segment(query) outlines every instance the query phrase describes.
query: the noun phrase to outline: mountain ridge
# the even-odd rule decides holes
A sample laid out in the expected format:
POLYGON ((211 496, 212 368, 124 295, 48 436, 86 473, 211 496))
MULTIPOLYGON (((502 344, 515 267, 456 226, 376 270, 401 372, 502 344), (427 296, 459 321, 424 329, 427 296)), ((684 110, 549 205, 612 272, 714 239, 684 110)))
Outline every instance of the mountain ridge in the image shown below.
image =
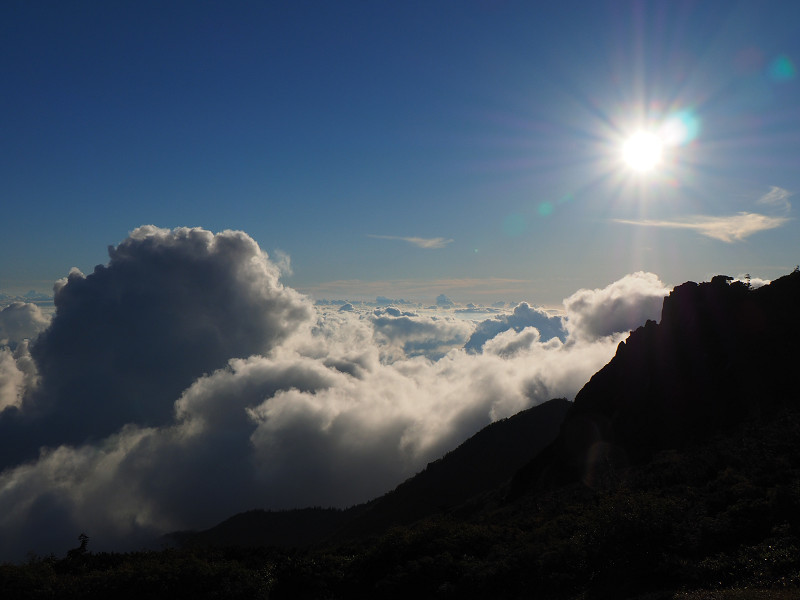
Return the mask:
POLYGON ((756 290, 722 275, 703 283, 688 282, 678 286, 664 299, 661 322, 648 321, 620 343, 614 357, 579 391, 556 440, 517 474, 512 485, 512 495, 519 495, 531 486, 557 485, 593 477, 604 478, 632 463, 642 464, 662 449, 677 448, 751 418, 770 412, 788 401, 787 392, 797 395, 797 386, 793 377, 798 358, 797 341, 800 337, 800 272, 796 271, 756 290))

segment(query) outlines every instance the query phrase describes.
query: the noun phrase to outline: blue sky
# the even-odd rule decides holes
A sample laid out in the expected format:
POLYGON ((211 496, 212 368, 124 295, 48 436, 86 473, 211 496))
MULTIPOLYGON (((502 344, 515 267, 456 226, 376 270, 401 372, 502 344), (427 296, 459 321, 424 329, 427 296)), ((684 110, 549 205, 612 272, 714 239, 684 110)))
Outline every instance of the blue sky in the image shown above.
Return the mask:
POLYGON ((108 259, 106 246, 119 244, 139 224, 245 230, 272 256, 277 250, 291 257, 293 272, 285 282, 318 298, 410 297, 429 302, 442 292, 459 301, 527 300, 552 305, 580 287, 599 287, 637 270, 652 271, 670 285, 719 273, 774 278, 800 263, 800 234, 792 205, 800 185, 800 41, 796 35, 800 6, 795 2, 148 2, 10 2, 0 7, 0 66, 5 89, 0 100, 0 291, 47 290, 74 265, 86 272, 108 259), (625 139, 641 128, 660 132, 665 122, 685 126, 660 165, 642 175, 620 159, 625 139))

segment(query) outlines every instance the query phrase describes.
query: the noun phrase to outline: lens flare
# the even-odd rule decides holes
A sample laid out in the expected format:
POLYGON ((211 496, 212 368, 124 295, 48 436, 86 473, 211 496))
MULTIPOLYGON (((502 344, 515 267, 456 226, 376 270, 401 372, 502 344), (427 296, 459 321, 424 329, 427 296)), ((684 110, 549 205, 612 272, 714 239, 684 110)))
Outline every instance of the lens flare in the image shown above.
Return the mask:
POLYGON ((690 110, 683 110, 672 115, 666 120, 660 129, 659 136, 663 141, 664 144, 671 146, 680 146, 688 144, 698 136, 700 128, 700 119, 690 110))

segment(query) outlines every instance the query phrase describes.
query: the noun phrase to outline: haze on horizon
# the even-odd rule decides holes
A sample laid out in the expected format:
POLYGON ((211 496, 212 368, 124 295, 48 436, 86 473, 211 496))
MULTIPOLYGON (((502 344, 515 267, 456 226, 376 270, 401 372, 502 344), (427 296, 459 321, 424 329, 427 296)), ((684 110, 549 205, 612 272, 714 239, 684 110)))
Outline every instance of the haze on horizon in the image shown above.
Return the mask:
POLYGON ((207 527, 239 510, 350 505, 383 493, 487 424, 554 397, 572 398, 633 327, 659 317, 663 296, 682 281, 749 273, 754 286, 789 272, 800 259, 800 237, 792 205, 800 183, 800 43, 794 33, 800 10, 793 2, 560 3, 549 7, 526 2, 290 3, 35 3, 12 0, 0 7, 0 59, 8 92, 0 97, 2 131, 0 253, 0 365, 0 559, 65 549, 86 529, 98 549, 125 547, 174 529, 207 527), (22 297, 29 290, 56 296, 53 315, 22 297), (482 311, 455 314, 452 302, 482 311))

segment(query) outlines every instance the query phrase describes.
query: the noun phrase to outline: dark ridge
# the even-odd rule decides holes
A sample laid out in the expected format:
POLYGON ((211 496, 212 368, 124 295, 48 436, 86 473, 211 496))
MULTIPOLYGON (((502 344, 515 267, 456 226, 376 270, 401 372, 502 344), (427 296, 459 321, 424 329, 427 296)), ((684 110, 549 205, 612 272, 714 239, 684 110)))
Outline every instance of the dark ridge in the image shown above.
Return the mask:
POLYGON ((579 481, 598 486, 605 480, 618 478, 630 464, 643 464, 659 451, 699 442, 744 421, 772 413, 798 396, 796 372, 800 355, 800 272, 796 271, 754 291, 742 282, 731 282, 729 277, 718 276, 705 283, 688 282, 676 287, 664 301, 661 322, 648 321, 619 345, 615 357, 582 388, 568 413, 558 438, 514 477, 511 494, 514 498, 532 488, 543 488, 579 481))
POLYGON ((514 473, 554 440, 571 404, 567 399, 554 399, 487 426, 442 458, 428 464, 425 470, 401 484, 392 491, 368 503, 352 522, 347 524, 340 535, 357 535, 381 531, 393 526, 408 524, 428 516, 445 513, 479 495, 493 491, 510 480, 514 473))

